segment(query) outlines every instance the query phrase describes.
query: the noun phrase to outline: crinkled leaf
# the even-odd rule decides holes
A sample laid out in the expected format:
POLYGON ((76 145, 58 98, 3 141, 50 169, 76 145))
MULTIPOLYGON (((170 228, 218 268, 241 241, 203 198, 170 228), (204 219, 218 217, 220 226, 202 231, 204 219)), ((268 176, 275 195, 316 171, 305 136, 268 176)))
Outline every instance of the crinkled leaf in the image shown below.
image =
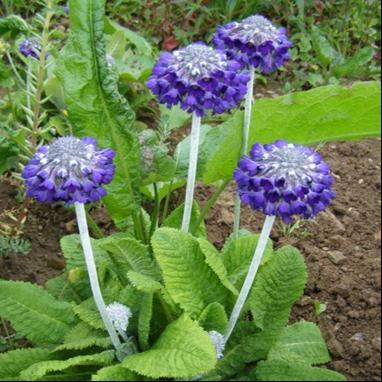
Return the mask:
POLYGON ((185 315, 169 325, 158 340, 151 349, 145 352, 136 354, 125 358, 121 365, 142 375, 153 378, 179 378, 194 377, 201 373, 205 373, 214 368, 216 361, 216 355, 214 347, 210 338, 207 333, 200 328, 197 323, 193 321, 185 315))
POLYGON ((221 304, 216 302, 210 304, 204 309, 199 318, 199 323, 203 328, 207 332, 213 330, 223 334, 227 328, 228 318, 224 308, 221 304))
POLYGON ((60 343, 69 330, 71 326, 75 321, 75 317, 73 313, 71 304, 62 301, 58 301, 41 287, 30 283, 0 280, 0 317, 11 322, 12 326, 19 334, 23 335, 34 344, 43 346, 56 344, 60 343))
MULTIPOLYGON (((270 99, 263 99, 257 100, 252 116, 249 142, 250 146, 256 142, 267 143, 280 139, 284 139, 290 142, 304 144, 316 144, 327 141, 336 140, 352 140, 380 136, 381 132, 380 89, 380 82, 363 82, 354 84, 350 87, 332 86, 319 87, 309 91, 299 92, 270 99)), ((231 179, 234 170, 241 155, 242 136, 237 132, 241 131, 243 120, 243 111, 238 111, 223 124, 211 130, 207 135, 205 141, 209 146, 214 148, 214 152, 210 153, 204 176, 205 183, 210 183, 223 179, 231 179)))
POLYGON ((69 115, 75 134, 79 136, 90 135, 97 139, 101 147, 112 147, 116 152, 116 172, 113 182, 107 187, 108 195, 104 200, 109 212, 117 224, 124 222, 130 213, 136 215, 139 210, 140 158, 139 142, 134 125, 134 115, 126 100, 121 97, 117 88, 118 75, 107 65, 105 49, 104 30, 104 12, 105 0, 70 0, 70 37, 57 62, 56 74, 63 87, 69 115))
POLYGON ((92 381, 139 381, 141 380, 140 376, 133 372, 125 368, 120 365, 115 365, 111 366, 105 367, 97 371, 97 373, 92 375, 92 381))
POLYGON ((203 253, 196 238, 190 235, 178 230, 170 228, 160 228, 154 234, 152 238, 152 245, 155 257, 162 271, 165 287, 174 301, 188 314, 198 316, 207 305, 214 302, 224 303, 229 293, 217 276, 207 264, 203 253))

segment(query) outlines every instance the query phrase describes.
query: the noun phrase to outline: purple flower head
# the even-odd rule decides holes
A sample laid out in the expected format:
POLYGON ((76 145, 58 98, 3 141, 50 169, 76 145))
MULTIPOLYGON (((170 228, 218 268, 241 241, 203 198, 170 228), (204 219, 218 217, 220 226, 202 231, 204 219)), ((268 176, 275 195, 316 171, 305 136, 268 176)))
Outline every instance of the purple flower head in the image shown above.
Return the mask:
POLYGON ((41 59, 40 58, 41 46, 37 39, 31 38, 33 39, 27 39, 22 42, 19 46, 19 51, 26 57, 32 57, 37 60, 41 59))
POLYGON ((213 38, 213 42, 218 49, 225 49, 229 57, 235 57, 245 67, 252 67, 257 68, 265 74, 272 72, 284 64, 285 61, 289 59, 288 50, 293 44, 288 40, 285 28, 277 28, 267 19, 260 15, 253 15, 239 22, 233 22, 223 26, 219 27, 213 38))
POLYGON ((270 144, 264 145, 256 144, 252 147, 249 157, 245 156, 240 160, 234 175, 238 188, 238 192, 243 203, 256 210, 260 210, 267 215, 280 216, 285 223, 292 223, 292 216, 297 215, 304 219, 312 218, 327 207, 331 200, 335 197, 335 193, 332 189, 333 180, 329 167, 318 153, 308 147, 292 144, 280 140, 270 144))
POLYGON ((152 74, 146 84, 157 97, 160 103, 166 104, 168 108, 180 103, 181 108, 191 113, 195 112, 199 117, 208 113, 219 114, 236 107, 246 94, 246 86, 250 76, 246 73, 239 72, 241 65, 235 60, 228 60, 225 52, 213 49, 205 44, 198 42, 173 52, 162 52, 158 61, 154 67, 152 74))
POLYGON ((106 195, 106 190, 101 186, 111 182, 115 171, 115 167, 113 163, 113 159, 115 155, 114 151, 110 149, 97 149, 96 142, 93 138, 88 137, 81 139, 71 136, 67 136, 56 139, 49 145, 41 147, 25 167, 22 174, 27 186, 27 196, 34 197, 41 202, 48 202, 63 201, 69 205, 75 202, 86 203, 98 201, 102 197, 106 195))

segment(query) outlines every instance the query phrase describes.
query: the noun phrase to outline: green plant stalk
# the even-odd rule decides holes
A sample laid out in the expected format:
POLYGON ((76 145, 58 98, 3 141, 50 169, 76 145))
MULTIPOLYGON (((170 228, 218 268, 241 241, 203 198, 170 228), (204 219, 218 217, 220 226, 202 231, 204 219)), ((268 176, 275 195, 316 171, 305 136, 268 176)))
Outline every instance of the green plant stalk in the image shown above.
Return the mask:
POLYGON ((223 191, 225 190, 230 181, 231 180, 225 180, 215 191, 212 195, 208 200, 201 212, 199 217, 197 221, 193 226, 191 231, 194 235, 198 229, 200 225, 208 214, 211 208, 213 207, 223 191))
POLYGON ((105 236, 102 231, 92 217, 89 212, 90 211, 86 211, 86 216, 89 227, 90 230, 95 239, 101 239, 105 237, 105 236))
POLYGON ((13 60, 9 52, 7 50, 6 55, 6 56, 15 75, 18 80, 22 85, 23 86, 25 86, 25 82, 19 73, 15 65, 14 64, 13 60))
POLYGON ((227 343, 234 329, 238 319, 252 287, 254 281, 264 253, 266 246, 268 240, 273 226, 276 218, 275 216, 267 216, 265 220, 261 234, 246 277, 239 295, 232 312, 229 320, 228 325, 227 331, 224 338, 226 344, 227 343))
MULTIPOLYGON (((250 125, 251 120, 253 97, 253 90, 255 78, 255 68, 251 67, 250 74, 250 80, 247 86, 247 92, 245 100, 244 125, 243 123, 243 136, 242 134, 243 141, 241 155, 247 154, 248 149, 250 125)), ((235 198, 234 217, 234 229, 233 227, 234 237, 237 238, 240 227, 241 203, 239 194, 236 194, 235 198)))
POLYGON ((170 186, 168 194, 166 196, 165 203, 162 215, 162 221, 161 219, 162 223, 166 218, 168 214, 170 200, 171 198, 172 188, 174 181, 174 179, 172 179, 170 183, 170 186))
POLYGON ((83 250, 89 278, 91 288, 94 300, 102 319, 114 346, 117 350, 121 344, 117 333, 109 317, 106 309, 106 305, 103 299, 97 274, 97 271, 91 244, 88 228, 84 204, 76 202, 75 205, 76 216, 79 229, 81 242, 83 250))
POLYGON ((192 125, 190 141, 190 151, 189 160, 188 177, 186 191, 186 195, 184 207, 184 211, 182 223, 182 231, 187 233, 189 230, 192 208, 193 204, 194 192, 196 177, 198 156, 200 135, 201 118, 194 113, 192 119, 192 125))
POLYGON ((39 66, 37 76, 36 86, 35 101, 33 111, 33 116, 32 131, 31 142, 34 150, 37 148, 39 132, 39 121, 41 106, 41 98, 43 89, 45 73, 46 53, 46 49, 48 44, 49 34, 49 28, 51 19, 54 14, 51 10, 52 2, 48 1, 47 5, 48 9, 46 13, 42 34, 41 43, 41 49, 39 62, 39 66))
POLYGON ((153 184, 155 197, 155 203, 152 218, 150 229, 150 237, 152 236, 156 229, 157 228, 159 215, 160 209, 160 202, 158 192, 157 184, 155 183, 153 184))

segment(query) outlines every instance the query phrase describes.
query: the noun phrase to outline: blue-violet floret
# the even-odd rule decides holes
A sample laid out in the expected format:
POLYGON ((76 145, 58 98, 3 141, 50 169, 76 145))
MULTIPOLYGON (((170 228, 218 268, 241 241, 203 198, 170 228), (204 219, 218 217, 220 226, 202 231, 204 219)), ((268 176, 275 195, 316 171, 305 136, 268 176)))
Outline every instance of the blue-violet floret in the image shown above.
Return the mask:
POLYGON ((41 46, 37 39, 33 38, 29 39, 27 39, 22 42, 19 46, 19 51, 26 57, 32 57, 37 60, 41 59, 40 58, 41 46))
POLYGON ((260 15, 253 15, 239 22, 232 22, 223 26, 219 27, 213 38, 214 45, 219 49, 225 49, 229 57, 234 57, 241 62, 244 67, 252 67, 256 68, 265 74, 274 71, 284 64, 289 58, 288 50, 293 44, 288 40, 285 28, 277 28, 266 18, 260 15))
POLYGON ((81 139, 71 136, 66 136, 55 139, 51 144, 40 147, 37 152, 25 167, 22 174, 27 186, 27 196, 34 197, 41 202, 48 202, 63 201, 68 204, 73 204, 74 202, 85 203, 98 201, 102 197, 106 195, 106 190, 101 186, 111 182, 115 171, 115 167, 113 161, 115 154, 111 148, 101 149, 97 148, 96 142, 93 138, 87 137, 81 139))
POLYGON ((271 144, 262 145, 258 143, 252 147, 249 157, 243 155, 234 174, 238 192, 243 203, 249 205, 252 209, 259 210, 268 215, 281 217, 285 223, 292 223, 294 215, 307 219, 312 218, 326 208, 335 196, 335 192, 332 190, 333 180, 329 166, 318 153, 307 147, 295 144, 289 144, 281 139, 271 144))
POLYGON ((236 107, 246 94, 249 73, 239 71, 242 65, 234 59, 228 59, 225 52, 212 48, 201 42, 196 42, 173 52, 162 52, 158 61, 155 65, 151 76, 146 84, 157 97, 160 103, 166 104, 168 108, 180 103, 181 108, 191 113, 195 113, 200 117, 210 112, 214 114, 219 114, 236 107))

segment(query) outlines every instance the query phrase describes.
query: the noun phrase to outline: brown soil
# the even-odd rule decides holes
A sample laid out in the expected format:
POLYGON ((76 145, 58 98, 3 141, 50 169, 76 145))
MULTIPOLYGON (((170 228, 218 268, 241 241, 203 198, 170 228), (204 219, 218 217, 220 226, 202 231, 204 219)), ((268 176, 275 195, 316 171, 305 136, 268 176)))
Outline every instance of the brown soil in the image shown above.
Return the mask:
MULTIPOLYGON (((351 380, 380 380, 380 363, 381 341, 380 329, 381 279, 380 248, 381 244, 380 211, 381 204, 380 195, 381 188, 380 173, 380 140, 367 140, 356 143, 330 143, 320 150, 331 165, 337 181, 335 186, 338 196, 328 212, 322 214, 314 221, 306 223, 291 234, 287 234, 280 228, 274 229, 273 238, 277 246, 289 243, 298 247, 306 257, 309 274, 309 280, 304 297, 295 305, 292 320, 306 319, 317 322, 323 331, 333 358, 330 367, 343 373, 351 380), (327 304, 327 310, 318 316, 314 313, 314 301, 327 304)), ((72 212, 59 206, 38 205, 32 202, 22 236, 32 242, 32 252, 26 256, 11 255, 7 258, 0 259, 0 278, 32 281, 41 284, 62 270, 64 263, 59 246, 60 237, 76 230, 72 212)), ((207 219, 208 238, 220 248, 231 231, 233 220, 233 185, 221 197, 207 219)), ((0 184, 0 225, 6 223, 13 224, 7 213, 12 212, 17 217, 21 205, 15 201, 16 187, 4 179, 0 184)), ((264 218, 245 207, 242 216, 242 226, 256 233, 260 230, 264 218)), ((198 186, 197 197, 201 204, 211 195, 213 187, 198 186)), ((110 223, 102 210, 95 210, 92 217, 105 229, 110 223)))

